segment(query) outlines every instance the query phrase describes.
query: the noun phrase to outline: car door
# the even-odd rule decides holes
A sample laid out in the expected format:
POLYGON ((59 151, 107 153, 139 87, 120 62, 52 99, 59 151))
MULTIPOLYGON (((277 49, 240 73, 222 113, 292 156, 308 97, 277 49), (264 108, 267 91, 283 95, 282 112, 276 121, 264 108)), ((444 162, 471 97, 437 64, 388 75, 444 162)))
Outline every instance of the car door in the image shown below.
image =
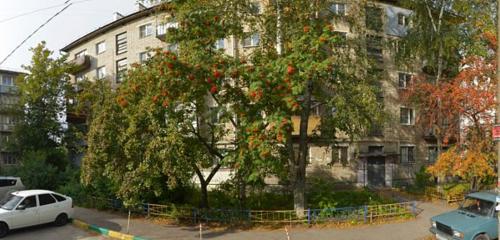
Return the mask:
POLYGON ((39 207, 40 223, 47 223, 55 221, 56 217, 59 212, 60 205, 56 203, 58 202, 48 193, 44 194, 39 194, 38 197, 39 203, 39 207))
POLYGON ((13 211, 12 220, 12 224, 11 228, 18 228, 30 226, 39 224, 39 208, 38 210, 36 195, 31 195, 33 196, 28 196, 23 199, 13 211))

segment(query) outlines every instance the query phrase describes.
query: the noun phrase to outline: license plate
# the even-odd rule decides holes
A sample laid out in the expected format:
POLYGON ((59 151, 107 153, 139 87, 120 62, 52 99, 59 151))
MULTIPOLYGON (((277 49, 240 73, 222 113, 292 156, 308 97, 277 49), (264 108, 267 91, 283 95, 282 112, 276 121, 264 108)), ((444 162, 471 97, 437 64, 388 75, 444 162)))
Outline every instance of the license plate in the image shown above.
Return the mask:
POLYGON ((449 240, 447 238, 441 235, 437 234, 436 235, 436 239, 439 240, 449 240))

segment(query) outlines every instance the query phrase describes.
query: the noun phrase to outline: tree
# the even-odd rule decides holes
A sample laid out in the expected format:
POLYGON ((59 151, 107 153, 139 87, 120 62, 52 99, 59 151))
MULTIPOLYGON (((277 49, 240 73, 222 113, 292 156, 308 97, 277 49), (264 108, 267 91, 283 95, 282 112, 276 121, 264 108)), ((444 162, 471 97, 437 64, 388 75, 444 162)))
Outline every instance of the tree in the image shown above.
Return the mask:
POLYGON ((23 67, 29 74, 20 76, 17 80, 19 99, 17 107, 17 114, 19 121, 16 125, 13 135, 12 149, 18 152, 21 163, 19 174, 23 175, 23 179, 26 179, 29 186, 44 188, 52 188, 58 185, 54 182, 40 182, 41 178, 45 178, 46 180, 55 178, 55 170, 63 171, 68 165, 67 152, 64 140, 65 136, 65 129, 63 128, 62 121, 65 108, 64 95, 67 89, 68 77, 67 73, 70 66, 65 63, 66 58, 62 57, 55 59, 51 58, 52 52, 46 49, 44 41, 36 47, 32 49, 33 54, 31 65, 23 67), (45 175, 31 181, 28 175, 35 171, 45 172, 45 175), (40 166, 47 166, 46 172, 41 169, 34 170, 40 166))
MULTIPOLYGON (((245 182, 256 182, 271 174, 281 175, 287 160, 297 211, 302 216, 305 205, 305 185, 306 151, 312 136, 308 136, 307 130, 312 98, 324 105, 321 135, 335 137, 338 132, 345 132, 353 138, 363 134, 380 115, 380 106, 375 97, 375 83, 367 72, 366 51, 357 51, 360 55, 353 53, 355 48, 360 49, 361 39, 343 40, 331 23, 328 1, 284 1, 276 5, 270 5, 261 11, 250 1, 206 1, 202 4, 196 0, 165 2, 161 8, 171 14, 164 21, 177 21, 180 27, 169 29, 166 41, 179 46, 179 54, 157 50, 149 63, 134 66, 117 92, 117 104, 109 103, 100 116, 92 121, 88 139, 90 152, 85 159, 86 164, 103 166, 103 173, 121 186, 119 194, 126 199, 138 199, 140 190, 154 187, 154 191, 161 191, 163 184, 153 185, 151 178, 167 177, 169 185, 185 181, 194 173, 199 179, 202 196, 201 207, 208 207, 207 186, 220 166, 234 167, 237 176, 245 182), (256 32, 260 33, 258 46, 244 54, 237 47, 232 57, 212 47, 218 39, 229 38, 236 42, 254 37, 256 32), (300 150, 297 156, 293 150, 291 117, 301 113, 300 150), (202 169, 211 168, 209 176, 202 175, 202 169), (113 125, 116 129, 108 131, 113 125)), ((92 176, 93 167, 88 167, 85 176, 92 176)))

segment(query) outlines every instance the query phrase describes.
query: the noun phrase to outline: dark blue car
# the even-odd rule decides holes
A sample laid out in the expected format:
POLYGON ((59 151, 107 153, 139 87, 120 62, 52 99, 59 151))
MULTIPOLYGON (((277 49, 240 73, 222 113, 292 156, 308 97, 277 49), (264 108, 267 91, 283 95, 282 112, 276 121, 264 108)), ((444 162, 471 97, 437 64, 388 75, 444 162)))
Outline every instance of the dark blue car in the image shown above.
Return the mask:
POLYGON ((439 240, 483 240, 498 239, 498 221, 496 207, 498 203, 497 196, 495 193, 485 192, 475 192, 467 195, 461 206, 456 210, 432 217, 431 220, 432 226, 430 230, 436 237, 439 240))

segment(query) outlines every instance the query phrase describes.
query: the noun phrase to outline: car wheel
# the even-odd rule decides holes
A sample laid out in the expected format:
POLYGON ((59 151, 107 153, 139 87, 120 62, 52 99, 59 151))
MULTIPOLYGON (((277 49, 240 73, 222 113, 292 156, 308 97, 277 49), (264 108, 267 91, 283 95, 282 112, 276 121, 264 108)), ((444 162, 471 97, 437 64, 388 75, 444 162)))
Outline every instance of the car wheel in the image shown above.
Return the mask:
POLYGON ((489 235, 481 234, 479 235, 478 235, 473 239, 476 240, 489 240, 491 239, 487 236, 489 235))
POLYGON ((0 238, 2 238, 6 236, 8 234, 9 230, 9 229, 6 223, 2 222, 0 224, 0 238))
POLYGON ((59 214, 56 219, 54 223, 55 223, 56 226, 64 226, 68 221, 68 216, 66 214, 62 213, 63 214, 59 214))

